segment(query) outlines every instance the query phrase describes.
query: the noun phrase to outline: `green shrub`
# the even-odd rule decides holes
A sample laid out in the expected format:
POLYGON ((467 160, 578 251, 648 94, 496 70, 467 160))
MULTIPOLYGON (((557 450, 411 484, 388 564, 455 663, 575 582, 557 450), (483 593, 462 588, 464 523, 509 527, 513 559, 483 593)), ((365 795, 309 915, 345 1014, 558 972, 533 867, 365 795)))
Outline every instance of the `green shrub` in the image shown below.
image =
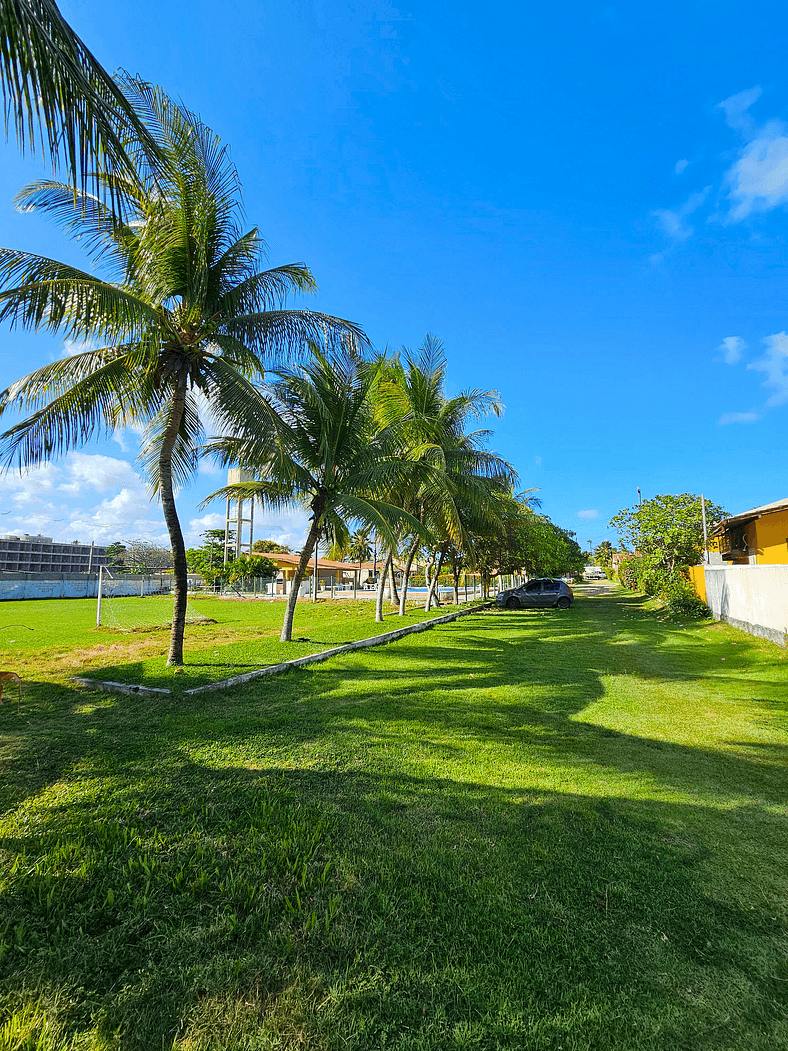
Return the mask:
POLYGON ((665 603, 671 614, 696 619, 709 616, 711 612, 707 604, 698 597, 690 581, 676 571, 659 596, 665 603))
POLYGON ((618 577, 621 585, 630 590, 636 590, 639 584, 638 577, 638 569, 639 559, 635 558, 631 558, 623 561, 619 564, 618 577))

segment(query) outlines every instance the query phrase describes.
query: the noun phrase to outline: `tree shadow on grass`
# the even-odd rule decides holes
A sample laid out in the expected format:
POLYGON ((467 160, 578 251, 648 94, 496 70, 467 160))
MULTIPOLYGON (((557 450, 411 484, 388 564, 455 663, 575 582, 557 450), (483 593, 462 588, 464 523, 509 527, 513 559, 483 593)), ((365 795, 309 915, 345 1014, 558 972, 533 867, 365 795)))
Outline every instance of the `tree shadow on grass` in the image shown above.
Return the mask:
MULTIPOLYGON (((709 895, 702 880, 709 848, 678 833, 697 808, 653 802, 601 801, 580 795, 508 789, 396 774, 205 767, 180 757, 136 782, 109 783, 47 807, 35 823, 1 839, 0 846, 24 861, 0 892, 0 916, 24 928, 0 960, 6 1009, 38 995, 71 1035, 95 1030, 128 1051, 173 1046, 179 1035, 197 1047, 225 1048, 266 1036, 329 1047, 514 1048, 775 1048, 785 1033, 783 934, 768 907, 749 908, 709 895)), ((702 811, 712 834, 725 818, 702 811)), ((777 820, 753 806, 753 821, 777 820)))

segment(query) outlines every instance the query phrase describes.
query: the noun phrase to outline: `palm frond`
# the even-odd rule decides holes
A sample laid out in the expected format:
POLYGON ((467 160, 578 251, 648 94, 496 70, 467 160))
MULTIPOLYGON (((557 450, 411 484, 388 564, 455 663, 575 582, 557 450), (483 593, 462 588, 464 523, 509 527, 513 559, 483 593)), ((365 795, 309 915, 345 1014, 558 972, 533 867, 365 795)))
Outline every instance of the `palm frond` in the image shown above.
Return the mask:
POLYGON ((37 211, 54 220, 66 234, 74 239, 92 260, 109 265, 118 279, 122 280, 126 275, 128 253, 137 240, 134 231, 103 198, 96 194, 50 179, 44 179, 25 186, 15 197, 14 203, 18 211, 25 212, 37 211))
POLYGON ((161 321, 160 315, 149 302, 123 287, 99 279, 75 268, 48 258, 30 253, 0 248, 0 320, 38 330, 61 331, 66 337, 85 340, 98 338, 129 341, 145 338, 150 329, 161 321))
POLYGON ((0 394, 0 414, 10 409, 37 408, 51 399, 64 393, 74 385, 98 373, 106 364, 120 359, 124 360, 124 368, 130 372, 144 370, 148 362, 148 351, 144 344, 133 343, 91 350, 57 360, 38 369, 12 384, 0 394))
POLYGON ((129 371, 125 357, 117 357, 70 386, 66 392, 53 399, 26 419, 7 430, 0 438, 0 464, 7 467, 16 463, 21 468, 46 462, 101 435, 110 435, 117 427, 129 422, 144 410, 149 414, 158 411, 161 404, 160 392, 141 385, 134 373, 129 371))
MULTIPOLYGON (((215 309, 223 316, 232 317, 281 309, 289 296, 294 293, 315 293, 318 287, 308 267, 302 263, 294 263, 250 275, 240 282, 229 287, 218 298, 215 309)), ((224 277, 230 271, 230 264, 239 264, 229 253, 243 242, 236 242, 216 264, 216 270, 224 277)))
POLYGON ((13 125, 20 151, 41 149, 55 166, 64 163, 72 183, 85 189, 90 184, 98 191, 97 171, 135 170, 126 146, 130 128, 137 139, 155 152, 155 146, 119 87, 64 19, 53 0, 3 0, 0 4, 0 81, 4 102, 6 128, 13 125))
POLYGON ((300 356, 314 344, 333 350, 344 350, 350 342, 365 345, 367 339, 361 328, 351 322, 318 312, 299 310, 272 310, 243 314, 229 318, 221 324, 220 332, 237 337, 248 346, 253 347, 268 362, 293 360, 300 356))

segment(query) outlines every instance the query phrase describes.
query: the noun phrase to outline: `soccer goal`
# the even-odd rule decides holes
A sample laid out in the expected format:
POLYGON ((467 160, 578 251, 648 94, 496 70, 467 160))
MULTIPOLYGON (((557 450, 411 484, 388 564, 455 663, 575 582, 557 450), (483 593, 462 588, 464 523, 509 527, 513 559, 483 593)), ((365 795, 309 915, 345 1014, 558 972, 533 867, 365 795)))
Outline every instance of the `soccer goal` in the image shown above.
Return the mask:
MULTIPOLYGON (((170 593, 162 593, 161 584, 156 585, 156 578, 114 576, 106 567, 100 566, 97 590, 96 625, 124 632, 131 632, 171 628, 175 597, 170 593)), ((212 623, 211 618, 206 617, 191 604, 187 602, 186 623, 212 623)))

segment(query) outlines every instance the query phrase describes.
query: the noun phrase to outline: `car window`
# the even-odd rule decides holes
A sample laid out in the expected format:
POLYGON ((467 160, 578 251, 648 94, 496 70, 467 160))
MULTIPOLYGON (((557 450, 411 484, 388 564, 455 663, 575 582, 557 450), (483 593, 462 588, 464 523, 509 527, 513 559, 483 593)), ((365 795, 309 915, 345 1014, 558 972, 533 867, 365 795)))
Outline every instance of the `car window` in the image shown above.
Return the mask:
POLYGON ((560 582, 555 580, 545 580, 543 590, 547 592, 556 592, 560 590, 560 582))
POLYGON ((538 592, 541 588, 542 580, 532 580, 526 585, 525 590, 527 593, 531 593, 538 592))

